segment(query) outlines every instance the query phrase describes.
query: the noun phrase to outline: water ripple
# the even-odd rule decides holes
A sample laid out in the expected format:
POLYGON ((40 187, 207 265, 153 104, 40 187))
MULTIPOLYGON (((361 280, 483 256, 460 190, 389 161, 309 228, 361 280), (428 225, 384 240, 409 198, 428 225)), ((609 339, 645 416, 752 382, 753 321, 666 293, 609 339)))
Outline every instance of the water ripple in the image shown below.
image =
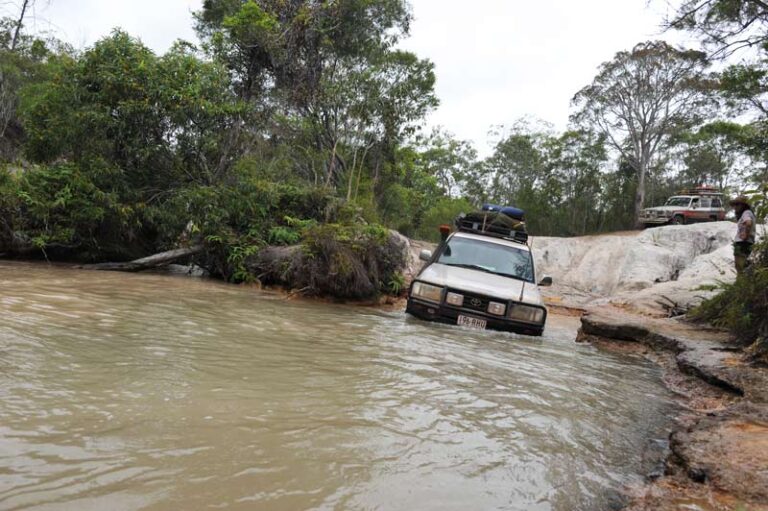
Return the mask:
POLYGON ((428 324, 394 313, 291 301, 243 288, 178 277, 83 272, 54 267, 0 262, 0 510, 137 509, 373 509, 392 510, 501 509, 552 510, 609 508, 623 486, 641 478, 641 451, 649 438, 662 437, 672 405, 655 368, 637 358, 612 356, 574 343, 575 321, 554 318, 543 339, 428 324))

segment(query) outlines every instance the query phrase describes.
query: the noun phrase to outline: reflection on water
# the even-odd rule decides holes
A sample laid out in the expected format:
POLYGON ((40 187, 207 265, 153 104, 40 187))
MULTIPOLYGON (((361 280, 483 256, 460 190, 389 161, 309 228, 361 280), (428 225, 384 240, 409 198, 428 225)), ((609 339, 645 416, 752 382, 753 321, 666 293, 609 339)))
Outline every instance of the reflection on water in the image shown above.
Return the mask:
POLYGON ((406 318, 405 314, 291 301, 237 287, 176 277, 83 272, 43 266, 0 262, 0 509, 77 510, 199 509, 324 510, 606 509, 615 503, 618 489, 641 478, 641 454, 650 439, 661 436, 672 404, 654 368, 640 360, 616 357, 574 344, 575 322, 555 319, 543 339, 433 325, 406 318))

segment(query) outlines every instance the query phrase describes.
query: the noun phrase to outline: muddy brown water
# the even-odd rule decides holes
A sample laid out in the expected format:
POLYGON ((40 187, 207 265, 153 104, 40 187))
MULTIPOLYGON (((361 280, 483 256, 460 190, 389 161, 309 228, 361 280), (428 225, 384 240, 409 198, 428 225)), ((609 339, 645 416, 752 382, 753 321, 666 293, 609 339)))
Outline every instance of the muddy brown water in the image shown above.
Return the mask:
POLYGON ((524 510, 611 509, 620 503, 621 488, 642 481, 648 444, 664 436, 674 406, 656 368, 640 359, 607 354, 574 343, 576 319, 553 317, 543 339, 433 325, 408 318, 403 313, 296 301, 239 287, 182 277, 86 272, 43 265, 0 262, 0 510, 185 510, 208 509, 265 510, 524 510))

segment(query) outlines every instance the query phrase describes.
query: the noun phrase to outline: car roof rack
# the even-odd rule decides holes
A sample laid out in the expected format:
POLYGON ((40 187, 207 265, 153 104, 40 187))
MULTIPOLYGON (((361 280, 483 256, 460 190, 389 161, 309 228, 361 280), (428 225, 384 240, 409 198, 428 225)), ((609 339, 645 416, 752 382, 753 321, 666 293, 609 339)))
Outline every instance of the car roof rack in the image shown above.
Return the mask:
POLYGON ((527 245, 529 236, 527 232, 511 229, 489 224, 483 225, 482 222, 470 220, 462 216, 458 216, 455 223, 458 231, 468 233, 512 241, 520 244, 527 245))
POLYGON ((722 195, 724 194, 713 187, 705 186, 701 186, 693 188, 681 190, 678 195, 722 195))

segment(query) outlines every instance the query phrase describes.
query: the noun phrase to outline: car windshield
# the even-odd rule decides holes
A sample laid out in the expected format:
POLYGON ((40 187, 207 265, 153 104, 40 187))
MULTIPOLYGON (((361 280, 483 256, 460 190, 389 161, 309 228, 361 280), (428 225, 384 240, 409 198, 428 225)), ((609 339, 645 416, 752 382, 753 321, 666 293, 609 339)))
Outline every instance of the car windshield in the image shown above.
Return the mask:
POLYGON ((467 238, 454 237, 448 243, 439 257, 438 262, 445 265, 462 267, 482 271, 529 282, 534 282, 533 269, 533 264, 530 252, 510 246, 467 238))
POLYGON ((691 197, 672 197, 667 201, 666 206, 683 207, 688 207, 691 201, 691 197))

